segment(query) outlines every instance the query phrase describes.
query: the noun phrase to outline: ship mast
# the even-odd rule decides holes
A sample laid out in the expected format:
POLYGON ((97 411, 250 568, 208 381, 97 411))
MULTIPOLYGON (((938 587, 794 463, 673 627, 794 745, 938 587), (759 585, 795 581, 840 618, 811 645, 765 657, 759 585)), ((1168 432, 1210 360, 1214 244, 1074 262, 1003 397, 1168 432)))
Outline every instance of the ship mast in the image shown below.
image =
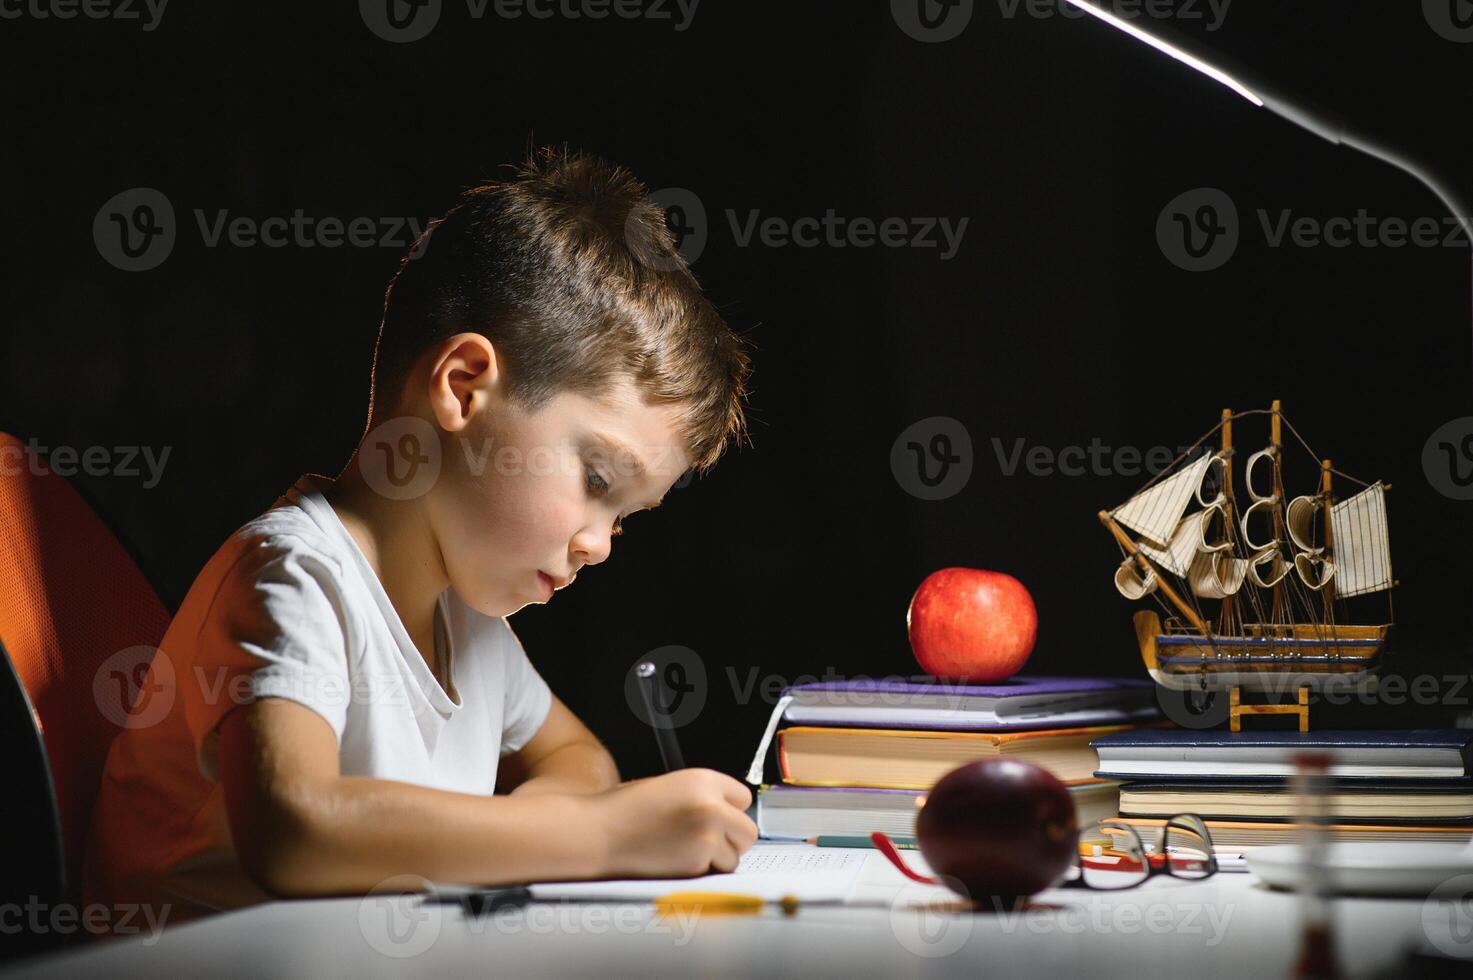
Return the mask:
MULTIPOLYGON (((1272 492, 1277 501, 1272 509, 1274 547, 1278 548, 1285 539, 1286 530, 1284 517, 1285 495, 1282 476, 1282 450, 1281 401, 1274 398, 1271 409, 1271 435, 1273 487, 1272 492)), ((1272 601, 1270 623, 1276 626, 1288 622, 1286 597, 1282 577, 1278 577, 1272 588, 1272 601)))
MULTIPOLYGON (((1228 541, 1233 541, 1236 518, 1232 474, 1232 410, 1225 407, 1222 411, 1222 461, 1224 504, 1224 531, 1228 541)), ((1222 596, 1217 630, 1220 635, 1233 635, 1236 631, 1236 595, 1231 593, 1222 596)), ((1227 553, 1230 557, 1235 554, 1236 549, 1229 549, 1227 553)))
MULTIPOLYGON (((1321 484, 1324 548, 1326 560, 1333 561, 1332 518, 1332 461, 1324 458, 1321 462, 1321 484)), ((1335 594, 1335 585, 1333 575, 1325 584, 1321 590, 1324 611, 1323 622, 1326 626, 1332 626, 1334 622, 1334 612, 1333 605, 1335 594)))

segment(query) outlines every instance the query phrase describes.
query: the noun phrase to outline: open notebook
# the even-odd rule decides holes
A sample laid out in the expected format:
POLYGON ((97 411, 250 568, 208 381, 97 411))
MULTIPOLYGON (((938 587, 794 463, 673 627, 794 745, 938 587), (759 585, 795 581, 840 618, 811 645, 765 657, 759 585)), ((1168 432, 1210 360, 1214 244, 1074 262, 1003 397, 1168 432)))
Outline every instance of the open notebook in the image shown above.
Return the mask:
POLYGON ((849 899, 869 857, 879 855, 872 849, 816 848, 791 844, 757 844, 741 856, 736 871, 689 878, 611 880, 607 881, 542 883, 529 885, 535 899, 564 899, 598 901, 649 901, 675 891, 701 891, 753 895, 774 901, 791 894, 806 902, 843 902, 849 899))

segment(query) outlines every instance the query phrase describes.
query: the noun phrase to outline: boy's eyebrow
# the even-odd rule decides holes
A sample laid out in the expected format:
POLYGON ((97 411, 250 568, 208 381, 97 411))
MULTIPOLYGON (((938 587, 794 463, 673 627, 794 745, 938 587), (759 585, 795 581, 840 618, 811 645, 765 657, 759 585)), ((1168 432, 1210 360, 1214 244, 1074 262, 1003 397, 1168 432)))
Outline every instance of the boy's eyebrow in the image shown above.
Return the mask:
MULTIPOLYGON (((622 458, 632 460, 633 470, 633 478, 638 479, 643 478, 648 472, 646 465, 639 455, 628 445, 611 434, 600 432, 593 432, 594 438, 603 443, 605 447, 617 458, 622 458)), ((652 510, 658 508, 663 501, 657 500, 645 505, 645 509, 652 510)))

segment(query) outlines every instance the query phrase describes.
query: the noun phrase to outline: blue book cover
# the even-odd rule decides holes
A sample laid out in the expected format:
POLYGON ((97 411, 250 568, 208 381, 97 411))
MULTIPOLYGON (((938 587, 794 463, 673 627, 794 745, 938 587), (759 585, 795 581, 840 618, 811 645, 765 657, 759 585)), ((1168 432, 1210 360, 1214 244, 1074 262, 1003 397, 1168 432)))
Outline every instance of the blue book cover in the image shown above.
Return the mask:
POLYGON ((1099 738, 1090 744, 1098 750, 1131 747, 1191 748, 1202 747, 1229 748, 1361 748, 1447 750, 1463 751, 1473 740, 1473 729, 1325 730, 1302 732, 1295 731, 1247 730, 1238 732, 1181 728, 1152 728, 1117 733, 1099 738))
POLYGON ((1288 777, 1294 770, 1294 755, 1302 749, 1327 751, 1332 759, 1330 775, 1341 780, 1466 778, 1473 755, 1473 729, 1326 730, 1306 732, 1259 730, 1239 731, 1157 728, 1122 732, 1104 736, 1090 743, 1099 755, 1098 778, 1156 781, 1187 778, 1246 781, 1288 777))

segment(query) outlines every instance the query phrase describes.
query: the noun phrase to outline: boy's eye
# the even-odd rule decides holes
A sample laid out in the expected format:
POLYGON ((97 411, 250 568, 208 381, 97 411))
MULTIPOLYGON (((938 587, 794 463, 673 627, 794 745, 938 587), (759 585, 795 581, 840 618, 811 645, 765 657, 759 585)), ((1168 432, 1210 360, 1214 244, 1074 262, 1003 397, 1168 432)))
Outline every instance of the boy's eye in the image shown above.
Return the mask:
MULTIPOLYGON (((589 490, 597 496, 602 496, 608 492, 609 485, 596 471, 589 469, 587 473, 587 483, 589 490)), ((610 536, 617 536, 623 533, 621 518, 616 518, 610 536)))

